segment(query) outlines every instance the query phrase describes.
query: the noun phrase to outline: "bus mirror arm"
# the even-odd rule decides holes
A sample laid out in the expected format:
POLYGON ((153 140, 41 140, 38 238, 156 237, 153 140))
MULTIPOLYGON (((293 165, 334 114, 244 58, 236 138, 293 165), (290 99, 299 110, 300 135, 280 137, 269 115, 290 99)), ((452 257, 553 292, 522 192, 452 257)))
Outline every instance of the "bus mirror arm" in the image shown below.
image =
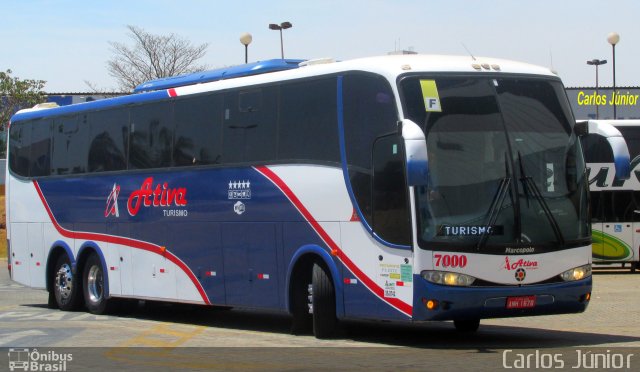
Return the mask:
POLYGON ((590 123, 586 120, 577 120, 574 129, 575 134, 579 137, 581 137, 585 136, 589 134, 589 127, 588 123, 590 123))
POLYGON ((409 186, 414 186, 427 185, 429 173, 426 139, 422 130, 417 124, 407 119, 398 124, 405 145, 407 182, 409 186))
POLYGON ((630 178, 630 156, 627 144, 620 131, 611 124, 605 121, 589 120, 588 123, 588 133, 602 136, 606 139, 612 150, 614 159, 616 179, 626 180, 630 178))

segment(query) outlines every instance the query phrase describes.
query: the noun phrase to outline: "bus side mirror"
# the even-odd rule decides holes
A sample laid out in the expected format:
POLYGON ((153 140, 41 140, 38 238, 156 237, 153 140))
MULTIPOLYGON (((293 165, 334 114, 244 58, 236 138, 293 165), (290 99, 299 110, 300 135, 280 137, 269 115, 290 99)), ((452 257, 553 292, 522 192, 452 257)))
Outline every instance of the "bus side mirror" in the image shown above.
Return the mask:
POLYGON ((426 185, 428 181, 429 172, 427 150, 425 135, 421 128, 415 123, 410 120, 404 120, 399 124, 399 128, 405 143, 406 164, 407 182, 408 186, 415 186, 426 185))
POLYGON ((603 136, 607 140, 612 150, 614 159, 616 178, 623 180, 626 180, 630 178, 630 154, 625 139, 617 128, 608 122, 603 120, 589 120, 587 125, 588 127, 588 133, 603 136))

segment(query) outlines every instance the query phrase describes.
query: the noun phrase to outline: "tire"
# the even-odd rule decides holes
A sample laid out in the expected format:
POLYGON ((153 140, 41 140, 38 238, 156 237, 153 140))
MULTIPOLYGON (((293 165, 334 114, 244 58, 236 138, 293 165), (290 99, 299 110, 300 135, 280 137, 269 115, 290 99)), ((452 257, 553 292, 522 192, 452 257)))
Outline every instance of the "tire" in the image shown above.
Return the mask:
POLYGON ((91 254, 84 265, 83 276, 83 286, 85 306, 90 313, 97 314, 103 314, 107 313, 111 310, 110 301, 107 297, 106 288, 107 279, 103 270, 102 264, 99 258, 96 254, 91 254))
POLYGON ((637 261, 631 263, 631 273, 635 273, 638 268, 638 266, 639 262, 637 261))
POLYGON ((454 320, 454 325, 457 331, 462 332, 476 332, 478 329, 480 324, 480 320, 478 319, 473 319, 469 320, 454 320))
POLYGON ((311 274, 309 271, 305 277, 298 276, 292 279, 292 292, 291 301, 292 319, 291 334, 296 335, 308 335, 313 333, 313 319, 310 310, 311 303, 310 296, 312 290, 311 283, 311 274))
POLYGON ((81 305, 81 281, 73 271, 69 258, 66 254, 62 254, 57 259, 52 275, 52 289, 55 302, 58 308, 64 311, 71 311, 79 309, 81 305))
POLYGON ((338 322, 336 316, 336 299, 334 286, 330 276, 325 268, 317 263, 313 265, 311 304, 312 308, 313 328, 313 333, 317 339, 322 339, 331 338, 336 336, 338 328, 338 322))
POLYGON ((48 293, 48 300, 47 307, 50 309, 58 309, 58 305, 56 301, 56 298, 53 287, 48 293))

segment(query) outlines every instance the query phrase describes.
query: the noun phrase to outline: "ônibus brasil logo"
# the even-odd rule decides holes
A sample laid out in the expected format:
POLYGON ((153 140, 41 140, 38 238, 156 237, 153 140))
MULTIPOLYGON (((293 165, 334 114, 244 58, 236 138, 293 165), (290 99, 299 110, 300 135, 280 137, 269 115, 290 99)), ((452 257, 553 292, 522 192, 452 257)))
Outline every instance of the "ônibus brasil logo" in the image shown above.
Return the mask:
MULTIPOLYGON (((167 182, 159 183, 154 186, 154 181, 153 177, 148 177, 143 182, 139 189, 132 192, 129 197, 127 203, 127 210, 130 216, 136 216, 142 206, 147 207, 182 207, 187 205, 187 198, 186 200, 187 189, 183 187, 175 188, 170 188, 167 182)), ((107 198, 105 213, 105 217, 112 215, 119 218, 118 199, 120 191, 120 186, 114 183, 112 190, 107 198)))

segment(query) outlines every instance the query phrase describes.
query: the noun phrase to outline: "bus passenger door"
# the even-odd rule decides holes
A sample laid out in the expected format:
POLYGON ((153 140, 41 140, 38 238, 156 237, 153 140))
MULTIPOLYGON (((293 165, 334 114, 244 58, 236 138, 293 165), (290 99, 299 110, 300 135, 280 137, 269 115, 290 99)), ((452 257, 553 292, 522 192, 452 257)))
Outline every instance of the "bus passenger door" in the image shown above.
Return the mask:
POLYGON ((353 257, 367 257, 369 262, 363 262, 362 266, 368 270, 367 274, 381 290, 382 300, 392 306, 381 306, 382 302, 359 285, 350 283, 355 283, 350 276, 344 278, 344 299, 346 316, 351 316, 381 319, 406 319, 402 312, 392 309, 402 303, 413 304, 413 266, 411 244, 411 222, 404 162, 404 148, 402 138, 396 134, 377 138, 373 147, 373 177, 371 197, 371 226, 376 238, 372 237, 359 222, 346 222, 341 225, 342 244, 353 252, 353 257))

